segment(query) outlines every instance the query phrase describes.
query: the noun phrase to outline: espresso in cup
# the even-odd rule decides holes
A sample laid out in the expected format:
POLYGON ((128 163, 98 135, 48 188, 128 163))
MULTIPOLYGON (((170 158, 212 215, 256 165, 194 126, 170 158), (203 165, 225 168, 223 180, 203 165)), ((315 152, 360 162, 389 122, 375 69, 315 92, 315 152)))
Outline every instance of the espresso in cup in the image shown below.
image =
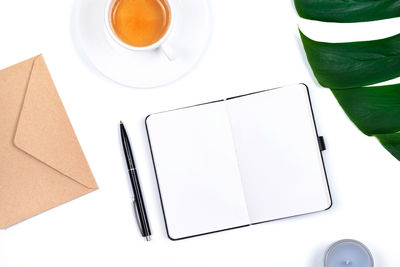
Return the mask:
POLYGON ((111 8, 110 17, 110 23, 113 31, 120 41, 130 46, 141 48, 150 46, 161 40, 167 32, 171 23, 171 11, 167 0, 115 0, 111 8))

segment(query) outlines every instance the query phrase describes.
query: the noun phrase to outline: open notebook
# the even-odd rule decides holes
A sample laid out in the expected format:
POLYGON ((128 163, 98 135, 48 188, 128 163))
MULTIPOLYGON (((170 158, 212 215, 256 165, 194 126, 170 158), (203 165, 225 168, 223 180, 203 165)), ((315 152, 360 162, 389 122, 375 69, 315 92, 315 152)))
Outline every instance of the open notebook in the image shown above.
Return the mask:
POLYGON ((327 209, 331 206, 331 199, 323 163, 307 87, 300 84, 255 93, 213 102, 150 115, 146 118, 146 123, 163 209, 168 235, 173 240, 224 230, 327 209))

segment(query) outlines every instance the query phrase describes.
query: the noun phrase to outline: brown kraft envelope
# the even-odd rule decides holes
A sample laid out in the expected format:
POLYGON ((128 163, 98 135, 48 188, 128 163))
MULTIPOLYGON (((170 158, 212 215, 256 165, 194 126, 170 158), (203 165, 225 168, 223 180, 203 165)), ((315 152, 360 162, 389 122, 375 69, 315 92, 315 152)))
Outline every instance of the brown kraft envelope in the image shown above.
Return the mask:
POLYGON ((98 188, 81 148, 42 56, 40 55, 7 68, 0 71, 0 228, 5 228, 71 200, 93 191, 98 188))

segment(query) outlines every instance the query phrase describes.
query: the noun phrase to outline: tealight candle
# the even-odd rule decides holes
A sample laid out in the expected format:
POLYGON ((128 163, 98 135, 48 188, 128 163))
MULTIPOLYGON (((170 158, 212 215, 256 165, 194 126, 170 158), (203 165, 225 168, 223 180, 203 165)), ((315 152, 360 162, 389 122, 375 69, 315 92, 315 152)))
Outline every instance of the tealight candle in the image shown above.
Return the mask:
POLYGON ((326 253, 325 258, 325 267, 373 267, 374 265, 373 259, 371 254, 369 250, 365 245, 358 241, 349 239, 348 239, 338 241, 330 246, 326 253))

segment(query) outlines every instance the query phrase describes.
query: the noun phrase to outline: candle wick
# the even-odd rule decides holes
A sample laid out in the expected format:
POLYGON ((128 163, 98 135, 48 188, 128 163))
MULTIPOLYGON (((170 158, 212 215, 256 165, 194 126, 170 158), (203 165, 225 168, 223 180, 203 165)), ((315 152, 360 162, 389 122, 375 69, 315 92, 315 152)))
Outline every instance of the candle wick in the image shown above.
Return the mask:
POLYGON ((346 260, 345 264, 348 265, 350 265, 351 261, 350 263, 350 260, 346 260))

